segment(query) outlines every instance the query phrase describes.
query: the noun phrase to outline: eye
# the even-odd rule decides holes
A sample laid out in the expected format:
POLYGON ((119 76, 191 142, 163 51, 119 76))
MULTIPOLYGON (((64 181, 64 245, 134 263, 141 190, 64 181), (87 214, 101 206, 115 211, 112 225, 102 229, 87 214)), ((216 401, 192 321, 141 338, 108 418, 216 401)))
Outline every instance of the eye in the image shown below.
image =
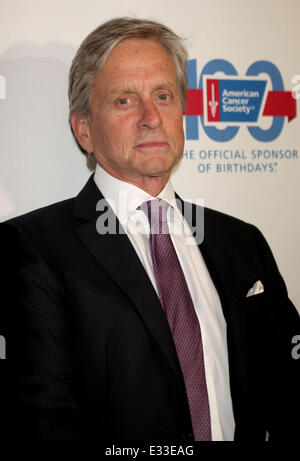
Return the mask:
POLYGON ((171 95, 168 93, 160 93, 158 96, 158 100, 162 102, 170 102, 171 98, 171 95))
POLYGON ((130 103, 130 99, 127 97, 122 97, 124 98, 120 98, 117 102, 118 105, 126 105, 130 103))
POLYGON ((123 109, 125 110, 134 107, 134 104, 135 106, 137 100, 136 95, 127 93, 122 96, 119 95, 116 99, 115 102, 115 104, 118 109, 123 109))

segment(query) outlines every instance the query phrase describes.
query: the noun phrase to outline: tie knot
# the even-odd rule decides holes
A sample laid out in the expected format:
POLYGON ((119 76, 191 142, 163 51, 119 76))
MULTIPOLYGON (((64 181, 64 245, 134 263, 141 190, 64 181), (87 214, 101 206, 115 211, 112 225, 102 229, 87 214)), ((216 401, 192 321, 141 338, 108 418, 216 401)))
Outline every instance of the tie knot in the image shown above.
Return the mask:
POLYGON ((143 203, 139 208, 144 212, 148 219, 150 227, 150 234, 165 234, 169 233, 167 221, 167 212, 169 205, 167 202, 161 199, 155 199, 143 203))

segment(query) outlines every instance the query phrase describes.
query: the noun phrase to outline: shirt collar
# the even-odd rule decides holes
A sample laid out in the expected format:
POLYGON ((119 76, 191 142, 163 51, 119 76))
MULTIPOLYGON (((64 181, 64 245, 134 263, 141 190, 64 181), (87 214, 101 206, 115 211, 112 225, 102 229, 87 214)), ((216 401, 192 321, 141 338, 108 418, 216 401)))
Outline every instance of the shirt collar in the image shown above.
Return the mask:
POLYGON ((166 201, 176 210, 176 214, 183 223, 184 221, 183 217, 176 204, 175 193, 171 181, 169 180, 166 185, 156 198, 152 196, 143 190, 134 185, 116 178, 107 173, 99 164, 97 164, 94 176, 94 180, 97 186, 101 191, 103 195, 110 205, 122 225, 126 224, 130 217, 143 202, 155 199, 160 198, 166 201))

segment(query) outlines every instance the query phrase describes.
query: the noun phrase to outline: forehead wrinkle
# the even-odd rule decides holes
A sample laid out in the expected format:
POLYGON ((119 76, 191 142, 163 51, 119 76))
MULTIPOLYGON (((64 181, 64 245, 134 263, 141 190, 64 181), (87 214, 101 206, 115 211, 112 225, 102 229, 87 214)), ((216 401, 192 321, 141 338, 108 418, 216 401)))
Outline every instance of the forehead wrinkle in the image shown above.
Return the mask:
MULTIPOLYGON (((148 61, 144 62, 140 59, 142 47, 131 46, 128 54, 128 47, 124 47, 125 44, 123 40, 113 49, 105 64, 99 73, 98 78, 97 92, 103 101, 107 101, 116 97, 121 93, 133 93, 137 94, 144 93, 151 93, 161 89, 169 89, 175 94, 180 93, 176 71, 174 64, 167 52, 158 44, 153 43, 156 52, 158 46, 159 56, 156 56, 153 51, 152 56, 151 67, 148 61), (157 81, 155 78, 156 70, 159 74, 157 81)), ((132 39, 128 42, 133 42, 134 46, 134 40, 132 39)))

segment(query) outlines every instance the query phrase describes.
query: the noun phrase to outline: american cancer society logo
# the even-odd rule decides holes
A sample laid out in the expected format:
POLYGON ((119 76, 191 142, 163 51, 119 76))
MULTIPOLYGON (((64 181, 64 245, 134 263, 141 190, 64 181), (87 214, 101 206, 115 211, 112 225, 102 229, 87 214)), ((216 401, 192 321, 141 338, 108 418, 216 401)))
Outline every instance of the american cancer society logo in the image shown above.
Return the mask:
POLYGON ((229 124, 232 126, 239 125, 244 123, 250 126, 257 125, 260 118, 266 116, 287 116, 289 121, 296 117, 296 104, 291 92, 287 91, 266 91, 267 81, 258 77, 254 77, 246 76, 242 78, 235 76, 217 78, 210 75, 203 75, 203 90, 189 89, 188 91, 186 115, 203 115, 205 126, 216 126, 221 123, 229 124))
POLYGON ((256 124, 259 117, 266 98, 265 91, 267 81, 251 77, 243 78, 244 79, 229 77, 231 78, 212 78, 205 75, 204 80, 205 97, 204 112, 205 125, 214 125, 220 122, 229 123, 233 125, 245 122, 248 124, 256 124))

